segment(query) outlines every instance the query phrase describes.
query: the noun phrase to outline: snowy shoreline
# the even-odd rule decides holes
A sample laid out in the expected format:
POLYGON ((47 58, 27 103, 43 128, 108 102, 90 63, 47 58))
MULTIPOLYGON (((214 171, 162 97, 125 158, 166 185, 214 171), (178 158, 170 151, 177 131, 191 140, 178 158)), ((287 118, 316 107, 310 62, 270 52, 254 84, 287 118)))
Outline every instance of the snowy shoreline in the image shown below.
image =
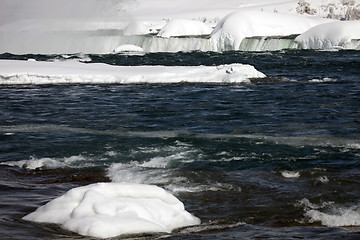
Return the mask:
POLYGON ((360 49, 360 19, 360 1, 340 0, 317 0, 309 1, 299 0, 284 1, 274 0, 262 1, 258 0, 254 1, 247 0, 222 2, 217 0, 184 1, 176 0, 170 2, 163 0, 141 1, 123 0, 110 1, 88 0, 84 9, 85 0, 79 0, 75 5, 72 1, 42 0, 32 0, 26 4, 17 0, 3 0, 3 6, 0 10, 0 52, 6 52, 18 54, 35 53, 49 54, 54 53, 84 53, 105 54, 113 52, 129 52, 133 51, 154 52, 201 51, 254 50, 251 45, 255 42, 242 41, 246 38, 256 37, 287 36, 293 34, 302 35, 290 45, 279 42, 255 50, 277 50, 289 48, 310 49, 360 49), (209 39, 198 37, 208 35, 209 39))

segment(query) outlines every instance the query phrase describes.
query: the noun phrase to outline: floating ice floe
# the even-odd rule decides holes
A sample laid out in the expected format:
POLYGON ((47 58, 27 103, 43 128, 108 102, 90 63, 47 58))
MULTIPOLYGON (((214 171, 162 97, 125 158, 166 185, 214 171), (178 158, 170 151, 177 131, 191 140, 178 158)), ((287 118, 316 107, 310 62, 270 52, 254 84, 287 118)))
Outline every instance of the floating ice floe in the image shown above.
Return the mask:
POLYGON ((91 64, 75 62, 35 62, 12 60, 0 60, 0 85, 33 84, 121 84, 144 83, 178 83, 182 82, 201 83, 232 83, 249 82, 251 78, 262 78, 266 76, 250 65, 238 64, 234 64, 215 66, 114 66, 98 63, 91 63, 91 64))
POLYGON ((162 232, 170 233, 173 229, 200 224, 200 219, 192 215, 186 211, 182 202, 172 195, 161 188, 153 185, 114 183, 98 183, 72 189, 63 195, 38 208, 35 212, 26 215, 23 219, 29 221, 59 224, 64 229, 78 233, 82 235, 104 238, 114 237, 119 235, 130 234, 162 232))

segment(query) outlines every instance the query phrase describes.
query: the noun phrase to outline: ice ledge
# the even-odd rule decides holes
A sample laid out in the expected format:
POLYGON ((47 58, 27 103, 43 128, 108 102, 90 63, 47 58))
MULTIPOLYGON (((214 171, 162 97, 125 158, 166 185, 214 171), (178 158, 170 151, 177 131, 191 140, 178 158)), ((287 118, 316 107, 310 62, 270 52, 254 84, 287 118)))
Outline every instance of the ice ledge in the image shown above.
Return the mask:
POLYGON ((256 70, 253 66, 244 64, 234 64, 215 66, 114 66, 98 63, 92 63, 88 64, 77 62, 46 62, 28 61, 6 60, 0 60, 0 85, 30 85, 53 84, 130 84, 153 83, 179 83, 183 82, 192 83, 233 83, 250 82, 250 78, 264 78, 264 74, 256 70))

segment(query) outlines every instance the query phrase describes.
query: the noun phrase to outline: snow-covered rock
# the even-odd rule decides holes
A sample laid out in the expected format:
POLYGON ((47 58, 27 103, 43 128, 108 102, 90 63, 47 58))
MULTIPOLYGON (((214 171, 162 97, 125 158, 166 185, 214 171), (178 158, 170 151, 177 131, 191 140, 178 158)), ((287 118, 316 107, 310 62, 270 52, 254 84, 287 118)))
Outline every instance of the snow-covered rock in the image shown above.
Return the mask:
POLYGON ((165 38, 173 37, 186 36, 207 35, 208 35, 212 32, 212 28, 209 27, 209 26, 202 22, 194 20, 182 19, 176 19, 168 22, 160 31, 157 36, 165 38))
POLYGON ((182 202, 172 195, 159 187, 151 185, 119 183, 98 183, 72 189, 63 195, 38 208, 35 212, 26 215, 23 219, 29 221, 59 224, 63 228, 70 231, 76 232, 82 235, 104 238, 114 237, 119 235, 126 234, 158 232, 170 232, 174 229, 194 225, 200 224, 200 220, 186 211, 182 202))
POLYGON ((355 20, 353 21, 341 21, 322 24, 314 27, 305 32, 296 38, 295 40, 302 48, 307 49, 328 49, 335 48, 356 49, 360 49, 360 20, 355 20))
POLYGON ((123 35, 127 36, 134 35, 140 35, 149 34, 150 32, 148 28, 143 22, 139 21, 132 21, 127 25, 123 31, 123 35))
POLYGON ((321 18, 298 16, 289 14, 262 12, 263 11, 239 10, 224 17, 218 24, 212 33, 211 40, 215 51, 233 50, 237 50, 245 37, 262 36, 283 36, 295 34, 300 34, 319 24, 331 21, 331 20, 321 18))
POLYGON ((141 47, 134 45, 129 44, 125 44, 120 46, 115 49, 114 49, 113 53, 132 52, 144 52, 144 51, 141 47))

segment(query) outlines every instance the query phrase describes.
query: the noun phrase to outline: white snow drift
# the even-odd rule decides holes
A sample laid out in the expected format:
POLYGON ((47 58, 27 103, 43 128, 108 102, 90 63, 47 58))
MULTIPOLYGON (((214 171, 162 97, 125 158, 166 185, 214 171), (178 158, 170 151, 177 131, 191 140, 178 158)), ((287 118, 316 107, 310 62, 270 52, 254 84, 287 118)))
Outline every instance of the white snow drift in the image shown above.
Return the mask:
POLYGON ((202 22, 193 20, 181 19, 175 19, 177 20, 172 20, 170 21, 162 28, 158 34, 159 37, 170 38, 168 37, 188 36, 205 35, 209 35, 212 31, 213 30, 209 26, 202 22))
POLYGON ((289 14, 273 13, 257 11, 245 11, 241 10, 232 13, 223 18, 218 24, 212 33, 211 41, 213 45, 213 49, 216 51, 231 50, 238 50, 241 43, 245 37, 264 36, 283 36, 295 34, 300 34, 317 25, 323 23, 328 22, 332 20, 322 18, 306 17, 302 17, 289 14))
POLYGON ((322 24, 314 27, 297 37, 295 41, 299 43, 302 48, 307 49, 331 49, 335 48, 354 49, 360 49, 360 20, 355 20, 353 21, 341 21, 329 23, 322 24))
POLYGON ((82 235, 104 238, 114 237, 119 235, 126 234, 158 232, 170 232, 174 229, 194 225, 200 224, 200 220, 186 211, 182 202, 172 195, 161 188, 153 185, 114 183, 98 183, 72 189, 63 195, 38 208, 35 212, 26 215, 23 219, 28 221, 52 223, 61 225, 64 229, 78 233, 82 235))
POLYGON ((178 83, 182 82, 205 83, 228 83, 249 82, 249 78, 262 78, 266 75, 256 70, 252 65, 234 64, 215 66, 114 66, 98 63, 84 63, 67 61, 65 62, 46 62, 28 61, 6 60, 0 60, 0 85, 33 84, 120 84, 143 83, 178 83))
MULTIPOLYGON (((314 0, 310 1, 290 0, 286 1, 282 0, 229 0, 225 1, 213 0, 136 0, 79 0, 75 2, 70 0, 33 0, 29 1, 15 0, 1 0, 0 15, 0 53, 7 52, 18 54, 31 53, 57 54, 82 52, 87 53, 105 54, 112 52, 118 47, 124 45, 132 45, 141 48, 146 52, 169 52, 198 50, 203 51, 213 51, 238 50, 241 43, 241 50, 254 50, 254 43, 248 40, 242 43, 243 38, 255 36, 285 36, 291 34, 301 34, 315 26, 330 21, 327 17, 338 19, 360 19, 360 4, 358 0, 314 0), (210 34, 215 25, 211 40, 198 36, 210 34)), ((286 43, 275 43, 277 37, 264 47, 256 47, 256 50, 280 50, 277 48, 297 48, 298 46, 294 41, 286 43)), ((336 26, 332 29, 328 28, 332 36, 340 31, 336 26)), ((321 42, 330 42, 326 34, 316 37, 326 39, 321 42)), ((360 40, 352 39, 356 47, 360 40)), ((308 46, 305 42, 301 47, 305 48, 308 46)), ((351 44, 345 48, 353 48, 351 44)))

